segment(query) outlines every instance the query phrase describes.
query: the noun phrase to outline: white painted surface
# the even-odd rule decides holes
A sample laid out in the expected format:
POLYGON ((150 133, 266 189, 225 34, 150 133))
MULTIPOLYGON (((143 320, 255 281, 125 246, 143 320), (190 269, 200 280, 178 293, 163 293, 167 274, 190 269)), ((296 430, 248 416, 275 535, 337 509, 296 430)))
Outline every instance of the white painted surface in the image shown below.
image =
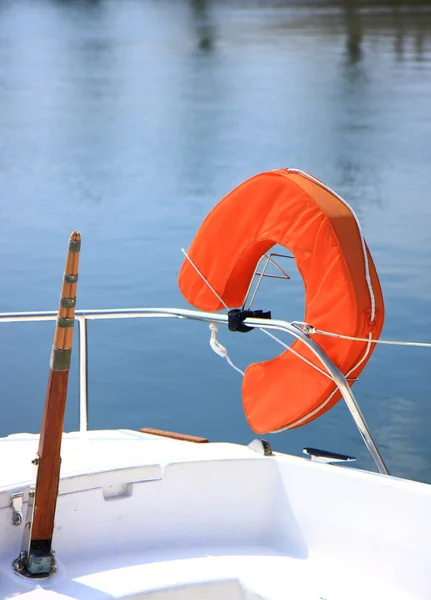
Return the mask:
POLYGON ((149 598, 153 600, 213 600, 302 599, 312 600, 431 599, 431 571, 428 565, 431 554, 431 486, 345 468, 313 463, 305 459, 282 455, 263 457, 245 447, 229 444, 195 444, 153 437, 127 431, 64 434, 62 476, 53 544, 60 567, 58 574, 46 583, 23 580, 12 572, 10 564, 19 553, 23 528, 11 525, 10 492, 29 489, 38 437, 25 434, 0 439, 0 597, 61 599, 149 598))

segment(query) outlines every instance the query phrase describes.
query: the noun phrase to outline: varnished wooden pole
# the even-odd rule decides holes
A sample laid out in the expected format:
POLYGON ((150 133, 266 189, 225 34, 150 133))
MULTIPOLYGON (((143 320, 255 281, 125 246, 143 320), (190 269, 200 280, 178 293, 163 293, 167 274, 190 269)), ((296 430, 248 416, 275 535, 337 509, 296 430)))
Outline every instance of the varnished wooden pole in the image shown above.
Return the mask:
POLYGON ((34 511, 31 525, 30 544, 27 560, 27 568, 30 573, 41 573, 49 569, 55 513, 58 493, 61 460, 60 453, 66 403, 68 379, 71 357, 79 257, 81 242, 80 234, 75 230, 70 237, 59 308, 51 356, 49 376, 37 458, 37 474, 34 501, 34 511))

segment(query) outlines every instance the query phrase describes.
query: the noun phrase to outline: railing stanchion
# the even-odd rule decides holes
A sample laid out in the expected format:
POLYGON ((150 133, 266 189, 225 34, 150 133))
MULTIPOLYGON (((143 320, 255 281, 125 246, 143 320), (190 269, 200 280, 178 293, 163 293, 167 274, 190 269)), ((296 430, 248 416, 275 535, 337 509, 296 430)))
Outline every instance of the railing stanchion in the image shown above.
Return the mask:
POLYGON ((88 347, 87 338, 87 320, 85 316, 79 316, 77 318, 79 322, 79 408, 79 424, 80 432, 86 432, 88 429, 88 362, 87 351, 88 347))

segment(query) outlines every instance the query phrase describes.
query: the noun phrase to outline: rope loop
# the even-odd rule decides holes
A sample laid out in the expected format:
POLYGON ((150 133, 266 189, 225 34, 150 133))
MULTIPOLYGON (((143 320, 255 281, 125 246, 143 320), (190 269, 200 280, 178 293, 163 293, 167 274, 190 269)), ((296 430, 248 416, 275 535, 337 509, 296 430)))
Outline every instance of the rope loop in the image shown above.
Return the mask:
POLYGON ((227 350, 217 339, 218 325, 214 322, 209 323, 209 328, 211 332, 210 337, 210 346, 215 353, 221 357, 226 359, 227 362, 231 367, 242 375, 245 373, 235 365, 230 358, 228 354, 227 350))

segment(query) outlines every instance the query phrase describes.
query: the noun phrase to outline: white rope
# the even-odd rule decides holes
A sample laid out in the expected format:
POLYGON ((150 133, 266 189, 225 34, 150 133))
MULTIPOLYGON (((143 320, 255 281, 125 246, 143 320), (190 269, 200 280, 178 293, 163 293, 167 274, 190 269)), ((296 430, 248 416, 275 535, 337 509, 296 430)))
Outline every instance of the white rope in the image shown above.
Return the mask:
POLYGON ((210 339, 210 345, 213 351, 221 357, 226 359, 227 363, 235 370, 244 376, 244 372, 233 363, 228 354, 227 350, 217 339, 216 335, 218 331, 218 326, 216 322, 211 322, 209 326, 211 332, 210 339))
MULTIPOLYGON (((233 363, 228 354, 227 349, 217 340, 218 324, 212 321, 209 326, 211 332, 210 337, 210 346, 215 353, 221 357, 226 359, 227 363, 244 377, 244 372, 233 363)), ((221 297, 212 286, 188 255, 187 251, 183 247, 181 250, 189 262, 207 286, 224 306, 228 311, 230 309, 221 297)))
POLYGON ((431 348, 431 342, 400 341, 402 340, 387 340, 377 339, 363 338, 344 335, 317 329, 306 324, 304 325, 307 327, 306 334, 318 334, 354 341, 365 342, 377 344, 420 347, 424 347, 431 348))

